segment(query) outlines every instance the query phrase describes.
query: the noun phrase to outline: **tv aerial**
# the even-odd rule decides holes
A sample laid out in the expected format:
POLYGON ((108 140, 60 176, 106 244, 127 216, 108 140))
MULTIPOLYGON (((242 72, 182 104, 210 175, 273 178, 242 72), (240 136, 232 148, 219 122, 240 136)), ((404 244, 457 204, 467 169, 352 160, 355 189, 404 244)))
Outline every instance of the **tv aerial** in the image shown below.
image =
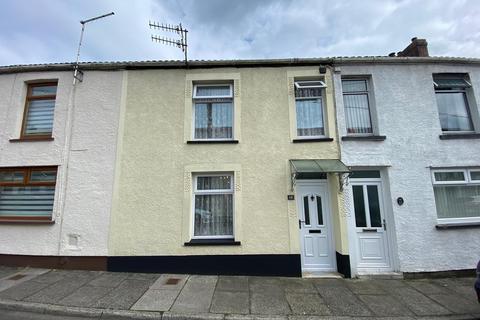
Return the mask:
POLYGON ((149 21, 149 25, 150 29, 159 30, 169 32, 177 33, 180 37, 180 39, 176 39, 160 36, 155 35, 151 34, 151 40, 154 42, 163 43, 161 44, 170 45, 179 48, 184 52, 184 56, 185 64, 188 65, 187 50, 188 46, 187 41, 187 36, 188 30, 181 25, 183 24, 174 25, 155 22, 149 21))

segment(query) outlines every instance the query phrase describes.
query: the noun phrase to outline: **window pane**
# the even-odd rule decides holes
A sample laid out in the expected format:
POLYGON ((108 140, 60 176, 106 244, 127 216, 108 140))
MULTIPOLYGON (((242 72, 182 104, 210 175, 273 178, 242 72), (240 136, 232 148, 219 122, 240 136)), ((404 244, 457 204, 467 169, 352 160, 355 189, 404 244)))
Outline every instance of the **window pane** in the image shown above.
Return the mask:
POLYGON ((195 209, 194 236, 233 236, 233 194, 224 194, 220 195, 214 194, 216 195, 195 195, 195 209))
POLYGON ((367 91, 366 80, 343 80, 342 83, 342 89, 344 93, 347 92, 352 92, 367 91))
POLYGON ((474 181, 480 181, 480 171, 472 171, 470 172, 471 176, 471 180, 474 181))
POLYGON ((304 196, 303 200, 304 202, 304 211, 305 221, 305 225, 310 225, 310 220, 309 207, 308 196, 304 196))
POLYGON ((465 179, 464 172, 458 171, 460 172, 435 172, 434 174, 436 182, 437 181, 465 181, 465 179))
POLYGON ((319 225, 323 225, 323 217, 322 202, 321 197, 317 196, 316 198, 317 202, 317 206, 318 222, 319 225))
POLYGON ((480 186, 476 185, 469 185, 467 186, 434 186, 434 192, 438 218, 455 218, 480 217, 480 186))
POLYGON ((441 79, 435 78, 434 81, 437 84, 437 88, 466 88, 471 86, 463 79, 441 79))
POLYGON ((199 97, 211 97, 218 96, 223 97, 227 96, 229 97, 231 96, 230 87, 229 85, 220 85, 218 86, 197 86, 196 89, 196 96, 199 97))
POLYGON ((18 183, 22 183, 24 179, 24 173, 20 171, 2 171, 4 172, 0 172, 0 183, 2 182, 13 183, 17 182, 18 183))
POLYGON ((468 109, 465 93, 461 92, 451 93, 437 91, 436 96, 442 130, 445 131, 472 131, 473 128, 468 109))
POLYGON ((28 111, 25 128, 24 134, 28 135, 43 134, 51 134, 52 130, 55 104, 55 100, 35 100, 29 102, 28 111))
POLYGON ((369 185, 371 186, 367 186, 367 189, 369 205, 370 217, 371 227, 381 227, 382 225, 380 210, 379 198, 378 194, 378 190, 377 186, 369 185))
POLYGON ((57 174, 56 170, 36 170, 31 172, 30 181, 33 182, 55 182, 56 180, 56 174, 57 174))
POLYGON ((231 188, 231 176, 198 176, 197 179, 197 190, 230 190, 231 188))
POLYGON ((296 100, 297 133, 298 136, 320 136, 324 135, 323 112, 322 99, 306 99, 304 100, 296 100))
POLYGON ((352 186, 353 191, 354 207, 356 223, 356 227, 366 227, 366 218, 365 207, 363 191, 363 186, 352 186))
POLYGON ((348 133, 372 133, 369 105, 368 96, 367 94, 351 94, 343 96, 344 100, 344 104, 346 116, 347 130, 348 133))
POLYGON ((351 175, 350 174, 350 178, 380 178, 380 173, 379 171, 371 170, 366 170, 364 171, 353 171, 351 175))
POLYGON ((215 103, 195 103, 195 139, 229 139, 233 137, 233 107, 232 102, 221 102, 215 103))
POLYGON ((295 86, 295 97, 307 98, 310 97, 321 97, 322 95, 322 88, 296 88, 295 86))
POLYGON ((51 217, 53 209, 55 186, 28 186, 26 187, 0 187, 0 217, 13 216, 24 216, 47 217, 51 217))
POLYGON ((51 86, 32 86, 31 89, 31 95, 34 96, 41 96, 52 95, 56 95, 57 87, 58 86, 55 85, 51 86))

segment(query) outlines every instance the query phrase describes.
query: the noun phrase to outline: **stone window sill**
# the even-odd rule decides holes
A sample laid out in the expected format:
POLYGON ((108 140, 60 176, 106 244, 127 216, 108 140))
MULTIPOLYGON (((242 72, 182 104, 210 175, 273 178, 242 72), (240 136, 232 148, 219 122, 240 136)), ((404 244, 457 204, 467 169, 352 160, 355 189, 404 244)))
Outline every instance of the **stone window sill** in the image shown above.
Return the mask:
POLYGON ((39 138, 33 137, 25 137, 23 138, 19 138, 9 139, 9 142, 15 143, 18 142, 37 142, 54 141, 54 138, 52 137, 43 137, 39 138))
POLYGON ((446 223, 438 224, 434 227, 439 230, 451 229, 470 228, 479 228, 480 226, 480 222, 470 222, 466 223, 446 223))
POLYGON ((240 142, 237 140, 189 140, 188 139, 187 144, 237 144, 240 142))
POLYGON ((466 139, 480 139, 480 133, 462 133, 456 134, 452 133, 450 134, 445 134, 439 135, 439 138, 442 140, 447 140, 466 139))
POLYGON ((382 141, 386 140, 386 136, 375 135, 371 135, 369 136, 344 136, 341 138, 343 142, 344 141, 382 141))
POLYGON ((300 143, 317 142, 331 142, 335 140, 332 138, 320 138, 306 139, 308 138, 303 139, 299 138, 300 139, 293 139, 292 142, 295 143, 300 143))
POLYGON ((45 219, 32 219, 28 218, 18 219, 13 218, 11 219, 0 219, 0 224, 33 224, 50 225, 55 224, 55 220, 45 219))
POLYGON ((188 242, 184 242, 184 246, 238 246, 242 243, 233 239, 193 239, 188 242))

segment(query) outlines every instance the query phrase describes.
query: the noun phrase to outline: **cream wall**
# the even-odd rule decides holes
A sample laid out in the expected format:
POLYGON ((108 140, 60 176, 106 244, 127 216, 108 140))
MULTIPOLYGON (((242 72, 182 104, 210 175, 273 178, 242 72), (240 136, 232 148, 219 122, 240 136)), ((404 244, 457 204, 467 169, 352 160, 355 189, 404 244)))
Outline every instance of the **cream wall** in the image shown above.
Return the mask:
POLYGON ((288 159, 339 159, 331 81, 327 76, 327 129, 334 142, 291 143, 291 125, 294 121, 290 112, 293 90, 288 89, 297 72, 320 76, 317 67, 298 67, 294 68, 235 68, 195 70, 140 70, 128 71, 128 82, 124 109, 121 113, 114 199, 111 224, 109 255, 170 255, 209 254, 277 254, 299 253, 298 219, 296 214, 295 201, 287 201, 287 194, 292 194, 288 159), (215 246, 189 247, 182 245, 191 238, 191 173, 197 171, 224 171, 235 172, 235 239, 241 241, 241 246, 215 246), (193 80, 213 80, 217 79, 232 80, 235 86, 235 107, 241 106, 235 113, 235 138, 239 140, 239 144, 187 144, 191 131, 186 128, 191 122, 191 85, 193 80))

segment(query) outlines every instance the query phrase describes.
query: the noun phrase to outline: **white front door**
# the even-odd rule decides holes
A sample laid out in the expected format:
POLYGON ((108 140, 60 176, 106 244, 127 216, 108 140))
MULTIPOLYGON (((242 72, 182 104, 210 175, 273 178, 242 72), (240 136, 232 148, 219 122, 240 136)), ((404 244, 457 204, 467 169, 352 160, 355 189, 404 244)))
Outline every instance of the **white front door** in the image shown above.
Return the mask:
POLYGON ((352 189, 355 226, 354 227, 356 239, 356 252, 357 272, 362 273, 378 273, 393 271, 390 254, 389 243, 385 213, 384 201, 381 181, 372 179, 365 180, 355 179, 351 179, 350 182, 352 189))
POLYGON ((336 271, 335 252, 333 246, 331 224, 331 218, 327 186, 326 182, 309 182, 297 181, 296 191, 297 203, 297 210, 299 219, 301 250, 302 270, 309 272, 321 272, 336 271))

